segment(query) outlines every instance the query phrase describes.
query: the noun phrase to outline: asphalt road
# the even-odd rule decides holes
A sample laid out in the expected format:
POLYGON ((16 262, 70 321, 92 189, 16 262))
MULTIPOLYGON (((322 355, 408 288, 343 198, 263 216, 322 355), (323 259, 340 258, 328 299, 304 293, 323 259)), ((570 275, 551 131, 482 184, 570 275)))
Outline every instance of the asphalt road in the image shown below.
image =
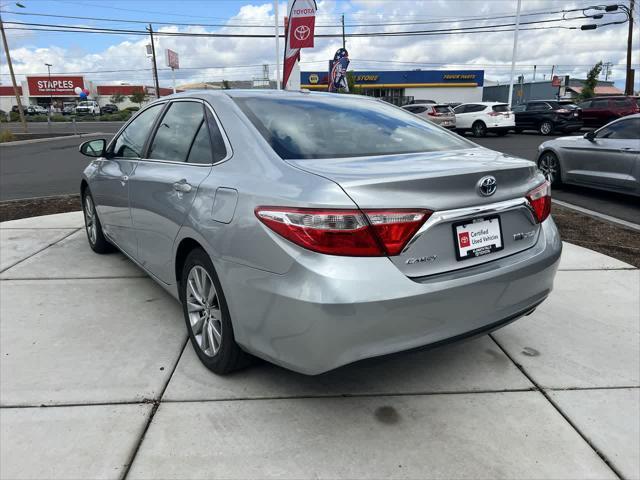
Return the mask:
MULTIPOLYGON (((107 133, 116 133, 119 128, 123 125, 123 122, 110 122, 89 121, 85 122, 76 122, 75 130, 72 122, 51 122, 51 133, 94 133, 98 132, 107 133)), ((47 122, 28 122, 28 133, 45 133, 49 132, 49 126, 47 122)), ((19 133, 23 132, 21 123, 17 122, 5 123, 0 124, 0 128, 9 130, 13 132, 19 133)))
MULTIPOLYGON (((9 200, 72 193, 77 193, 79 176, 89 160, 78 153, 77 146, 82 140, 78 138, 68 138, 17 146, 0 146, 0 200, 9 200)), ((640 224, 640 201, 636 198, 624 195, 571 186, 565 186, 553 190, 554 198, 635 223, 640 224)), ((553 136, 545 137, 525 133, 523 134, 511 134, 504 137, 490 136, 480 139, 473 139, 476 143, 492 149, 532 160, 536 159, 538 145, 553 136)), ((122 126, 121 122, 77 122, 77 130, 82 133, 104 132, 104 138, 109 138, 122 126)), ((69 123, 52 123, 53 132, 73 132, 73 126, 69 123)), ((28 128, 33 132, 46 132, 48 128, 47 123, 31 123, 28 128)), ((8 124, 12 130, 20 131, 20 124, 8 124)))

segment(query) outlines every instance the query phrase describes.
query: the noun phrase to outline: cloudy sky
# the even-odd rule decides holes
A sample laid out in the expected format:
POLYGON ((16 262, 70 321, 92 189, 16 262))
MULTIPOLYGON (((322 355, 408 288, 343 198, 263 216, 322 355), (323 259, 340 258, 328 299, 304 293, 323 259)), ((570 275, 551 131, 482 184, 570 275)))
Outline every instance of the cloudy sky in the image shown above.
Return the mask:
MULTIPOLYGON (((203 33, 226 32, 249 34, 273 34, 274 1, 262 0, 21 0, 22 8, 17 7, 14 1, 0 0, 15 71, 20 75, 46 73, 45 62, 53 64, 52 73, 79 73, 96 83, 152 83, 150 63, 144 54, 148 36, 120 32, 116 34, 32 31, 41 27, 20 25, 14 22, 91 27, 144 31, 145 25, 130 21, 151 22, 158 31, 203 33), (63 15, 96 19, 58 18, 43 15, 63 15)), ((346 38, 354 70, 390 70, 476 68, 485 70, 487 80, 508 81, 513 41, 513 31, 422 36, 346 38)), ((507 25, 514 22, 516 0, 318 0, 317 33, 340 33, 340 17, 344 13, 347 33, 458 29, 479 26, 507 25)), ((531 79, 536 64, 536 79, 549 78, 553 64, 557 73, 583 78, 590 66, 600 60, 613 63, 609 76, 619 86, 624 86, 627 24, 605 26, 589 31, 561 28, 549 28, 521 31, 516 73, 531 79)), ((156 36, 156 50, 162 53, 167 47, 180 53, 181 70, 177 73, 178 83, 261 78, 263 64, 269 64, 273 79, 275 68, 275 41, 270 38, 209 38, 156 36)), ((604 3, 581 0, 522 0, 522 22, 557 20, 525 27, 568 27, 623 20, 623 15, 610 15, 601 20, 585 19, 581 11, 563 15, 554 13, 564 9, 583 8, 604 3)), ((316 47, 302 52, 302 71, 325 70, 328 60, 342 43, 340 38, 316 39, 316 47)), ((634 67, 640 70, 640 36, 639 25, 640 2, 636 2, 633 60, 634 67)), ((0 79, 5 86, 10 83, 5 56, 0 57, 0 79)), ((161 67, 160 80, 162 86, 170 86, 170 72, 161 67)), ((281 1, 279 16, 285 16, 286 2, 281 1)), ((640 71, 636 74, 636 89, 640 89, 640 71)))

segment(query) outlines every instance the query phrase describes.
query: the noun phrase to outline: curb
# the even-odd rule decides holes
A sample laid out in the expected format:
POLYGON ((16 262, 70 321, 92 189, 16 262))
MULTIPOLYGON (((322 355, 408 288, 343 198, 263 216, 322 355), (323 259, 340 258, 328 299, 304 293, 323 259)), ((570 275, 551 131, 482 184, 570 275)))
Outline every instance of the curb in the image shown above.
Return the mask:
POLYGON ((635 223, 624 220, 591 210, 573 204, 558 200, 552 198, 552 202, 557 204, 560 206, 574 210, 587 215, 619 225, 640 232, 640 225, 635 223))
POLYGON ((24 145, 47 142, 63 140, 73 138, 81 138, 91 136, 100 136, 115 135, 112 133, 96 132, 94 133, 86 133, 75 135, 69 135, 47 138, 32 139, 26 140, 21 140, 10 142, 1 143, 0 147, 7 147, 24 145))

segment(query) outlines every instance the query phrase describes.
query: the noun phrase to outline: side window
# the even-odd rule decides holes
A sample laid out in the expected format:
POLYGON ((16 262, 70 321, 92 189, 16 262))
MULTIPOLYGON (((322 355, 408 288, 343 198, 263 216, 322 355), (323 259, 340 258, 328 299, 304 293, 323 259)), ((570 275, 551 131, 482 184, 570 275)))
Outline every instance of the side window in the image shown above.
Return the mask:
POLYGON ((606 99, 600 99, 596 100, 592 100, 591 108, 597 108, 604 109, 608 108, 609 101, 606 99))
POLYGON ((413 113, 417 114, 422 113, 424 113, 430 107, 416 107, 413 113))
POLYGON ((457 114, 465 113, 467 105, 460 105, 454 108, 454 113, 457 114))
POLYGON ((586 101, 578 104, 579 107, 583 109, 588 108, 590 108, 592 103, 591 101, 586 101))
POLYGON ((213 160, 214 163, 223 160, 227 155, 227 149, 221 132, 215 119, 209 110, 205 108, 208 127, 208 131, 210 135, 213 160))
POLYGON ((628 119, 617 122, 601 129, 597 134, 597 138, 619 139, 626 140, 640 140, 640 118, 636 118, 632 119, 628 119))
POLYGON ((171 103, 167 111, 161 120, 157 128, 156 133, 147 156, 151 159, 175 161, 186 161, 192 144, 196 135, 204 118, 204 109, 202 104, 198 102, 182 101, 177 101, 171 103))
POLYGON ((203 121, 201 123, 192 145, 188 154, 187 161, 188 163, 203 164, 209 164, 213 163, 210 138, 206 123, 203 121))
POLYGON ((613 105, 615 107, 627 107, 631 106, 629 101, 625 98, 615 98, 617 99, 612 99, 613 105))
POLYGON ((134 158, 140 158, 146 140, 157 117, 164 105, 159 104, 150 107, 139 114, 125 129, 116 140, 111 153, 113 157, 134 158))
POLYGON ((467 109, 466 107, 465 113, 474 113, 483 111, 483 110, 487 107, 483 105, 471 104, 472 105, 467 105, 467 109))

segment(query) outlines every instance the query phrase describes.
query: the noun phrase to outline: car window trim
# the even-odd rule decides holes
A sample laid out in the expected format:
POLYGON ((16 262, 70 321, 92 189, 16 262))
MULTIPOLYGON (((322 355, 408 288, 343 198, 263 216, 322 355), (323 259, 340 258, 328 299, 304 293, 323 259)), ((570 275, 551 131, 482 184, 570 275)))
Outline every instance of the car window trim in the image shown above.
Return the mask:
MULTIPOLYGON (((201 98, 184 98, 165 100, 148 105, 144 110, 140 110, 138 114, 127 122, 118 132, 112 141, 113 143, 121 132, 142 112, 155 105, 161 103, 165 105, 156 119, 152 128, 153 135, 150 134, 147 138, 143 150, 143 157, 137 158, 129 158, 129 160, 140 162, 163 164, 186 165, 197 167, 210 167, 215 166, 227 161, 233 156, 233 152, 230 142, 224 129, 213 107, 206 101, 201 98), (154 137, 159 124, 170 104, 178 101, 190 101, 203 104, 209 111, 213 117, 220 132, 226 149, 226 156, 217 162, 204 164, 192 163, 185 161, 178 161, 154 159, 147 158, 148 150, 152 138, 154 137)), ((211 142, 211 132, 209 128, 210 144, 211 142)))
MULTIPOLYGON (((144 112, 153 107, 159 105, 164 105, 157 117, 161 117, 166 107, 166 101, 161 102, 154 102, 141 109, 134 115, 119 129, 111 140, 107 145, 105 152, 110 152, 120 136, 127 127, 139 116, 144 112)), ((146 149, 148 140, 148 136, 144 144, 142 149, 143 155, 146 154, 146 149)), ((135 161, 141 159, 141 157, 126 157, 127 160, 131 160, 135 161)), ((156 118, 152 127, 152 131, 155 127, 155 125, 159 118, 156 118)), ((114 157, 108 157, 109 159, 114 158, 126 158, 124 157, 114 157)))

